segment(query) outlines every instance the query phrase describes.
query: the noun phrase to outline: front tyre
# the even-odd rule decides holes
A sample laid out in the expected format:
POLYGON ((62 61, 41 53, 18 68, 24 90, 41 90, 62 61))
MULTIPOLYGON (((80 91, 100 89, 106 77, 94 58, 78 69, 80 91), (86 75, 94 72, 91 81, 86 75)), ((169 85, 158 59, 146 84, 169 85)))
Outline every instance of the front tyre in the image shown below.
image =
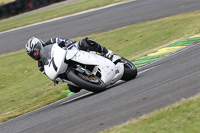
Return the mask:
POLYGON ((122 62, 124 63, 124 73, 121 79, 127 81, 133 79, 137 76, 137 69, 133 63, 128 60, 124 58, 122 58, 121 61, 122 62))
POLYGON ((68 72, 67 76, 69 80, 78 86, 87 90, 90 91, 97 93, 101 92, 106 90, 106 86, 104 82, 101 79, 94 75, 89 76, 83 73, 77 72, 79 71, 72 70, 68 72))

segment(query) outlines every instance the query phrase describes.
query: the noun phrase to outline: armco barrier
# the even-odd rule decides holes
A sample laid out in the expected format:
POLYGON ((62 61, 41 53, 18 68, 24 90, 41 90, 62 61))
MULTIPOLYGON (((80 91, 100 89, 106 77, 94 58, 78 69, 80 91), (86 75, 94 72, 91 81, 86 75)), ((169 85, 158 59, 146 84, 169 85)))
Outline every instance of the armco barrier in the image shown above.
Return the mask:
POLYGON ((0 18, 3 18, 13 16, 18 14, 21 13, 32 10, 40 8, 48 5, 51 4, 62 1, 65 1, 63 0, 16 0, 13 2, 11 2, 0 6, 0 18))

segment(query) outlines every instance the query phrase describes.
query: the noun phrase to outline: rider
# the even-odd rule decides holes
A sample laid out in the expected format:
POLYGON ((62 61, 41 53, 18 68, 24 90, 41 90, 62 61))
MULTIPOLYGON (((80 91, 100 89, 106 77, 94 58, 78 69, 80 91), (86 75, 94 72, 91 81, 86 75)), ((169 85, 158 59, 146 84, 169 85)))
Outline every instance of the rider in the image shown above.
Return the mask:
MULTIPOLYGON (((114 53, 111 51, 107 49, 101 45, 90 38, 87 37, 81 40, 76 43, 70 39, 60 38, 52 38, 45 43, 42 40, 35 37, 33 37, 29 39, 25 46, 26 51, 29 56, 33 58, 33 59, 38 61, 38 69, 44 74, 45 74, 44 69, 44 61, 43 56, 45 52, 44 52, 43 48, 51 44, 55 44, 56 43, 61 47, 68 47, 74 45, 77 49, 87 51, 95 51, 101 53, 101 55, 103 55, 107 58, 112 59, 112 57, 114 53)), ((80 91, 82 89, 71 85, 68 85, 69 90, 76 93, 80 91)), ((56 83, 58 83, 57 81, 56 83)))

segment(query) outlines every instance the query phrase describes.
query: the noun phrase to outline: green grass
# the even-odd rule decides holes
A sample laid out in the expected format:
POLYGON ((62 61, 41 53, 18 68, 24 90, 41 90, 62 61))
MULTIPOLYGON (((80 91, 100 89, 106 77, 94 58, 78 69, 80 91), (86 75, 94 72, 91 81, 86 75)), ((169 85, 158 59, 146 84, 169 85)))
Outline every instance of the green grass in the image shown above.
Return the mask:
POLYGON ((122 55, 130 59, 135 59, 135 55, 136 57, 144 55, 148 53, 156 48, 161 47, 164 45, 168 45, 180 40, 187 38, 188 36, 200 33, 200 23, 199 25, 200 17, 200 11, 196 12, 178 15, 161 19, 155 21, 151 21, 133 25, 131 26, 125 27, 108 32, 92 35, 90 37, 94 38, 102 44, 108 48, 113 50, 114 51, 118 54, 122 55))
MULTIPOLYGON (((25 50, 13 53, 1 55, 0 58, 0 121, 1 122, 36 109, 46 105, 66 96, 60 92, 66 88, 66 84, 61 84, 55 87, 54 87, 52 82, 44 75, 41 74, 37 68, 37 63, 30 58, 26 55, 25 50)), ((190 13, 164 18, 159 20, 142 23, 122 28, 99 34, 95 34, 90 36, 108 48, 112 50, 116 53, 125 57, 132 60, 136 58, 144 55, 159 47, 176 42, 173 40, 179 40, 184 39, 190 36, 200 32, 200 11, 190 13)), ((73 40, 78 40, 81 38, 76 38, 73 40)))
POLYGON ((16 0, 0 0, 0 6, 7 3, 15 1, 16 0))
POLYGON ((36 62, 34 62, 26 55, 25 51, 19 51, 21 52, 17 52, 0 56, 0 71, 1 69, 0 78, 0 122, 2 122, 8 119, 22 114, 33 110, 41 107, 59 99, 60 99, 67 96, 65 95, 60 93, 64 88, 65 87, 66 89, 66 84, 61 84, 55 88, 49 79, 44 75, 41 74, 37 69, 36 62))
POLYGON ((32 24, 43 21, 68 15, 91 9, 104 6, 107 5, 124 1, 128 1, 126 0, 83 0, 73 3, 60 7, 52 9, 42 12, 33 14, 33 15, 26 16, 11 20, 4 22, 0 22, 0 32, 15 28, 17 28, 23 26, 32 24))
POLYGON ((16 0, 0 0, 0 3, 6 3, 11 2, 16 0))
POLYGON ((105 133, 199 133, 200 129, 200 95, 197 96, 190 99, 184 100, 183 100, 179 103, 173 105, 160 110, 158 110, 150 114, 143 116, 142 117, 128 122, 122 125, 109 130, 102 132, 105 133))

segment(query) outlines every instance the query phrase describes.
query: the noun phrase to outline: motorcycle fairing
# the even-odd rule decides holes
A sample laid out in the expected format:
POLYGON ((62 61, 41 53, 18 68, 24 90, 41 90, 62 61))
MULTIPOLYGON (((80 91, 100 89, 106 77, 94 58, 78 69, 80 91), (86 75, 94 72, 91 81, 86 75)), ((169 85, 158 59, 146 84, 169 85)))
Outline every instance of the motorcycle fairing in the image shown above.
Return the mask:
POLYGON ((124 66, 122 64, 118 64, 116 65, 110 60, 106 58, 96 54, 97 53, 93 52, 80 51, 70 60, 83 64, 88 65, 92 65, 96 66, 92 73, 95 74, 96 74, 98 68, 101 72, 101 78, 103 82, 107 85, 110 85, 108 84, 113 83, 121 78, 124 70, 124 66))
POLYGON ((51 54, 51 58, 47 61, 50 62, 46 65, 44 65, 45 74, 50 78, 50 79, 55 80, 58 75, 63 73, 67 70, 68 66, 68 64, 64 63, 66 54, 67 52, 68 51, 64 50, 56 44, 55 43, 52 47, 51 54))

